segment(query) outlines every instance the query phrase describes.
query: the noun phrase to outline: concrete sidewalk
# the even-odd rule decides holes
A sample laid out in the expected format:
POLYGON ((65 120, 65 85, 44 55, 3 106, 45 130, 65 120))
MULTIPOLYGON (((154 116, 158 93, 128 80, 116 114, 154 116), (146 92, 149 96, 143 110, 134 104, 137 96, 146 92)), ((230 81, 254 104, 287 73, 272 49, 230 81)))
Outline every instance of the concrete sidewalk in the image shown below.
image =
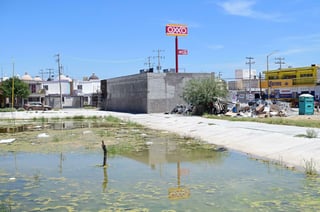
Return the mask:
MULTIPOLYGON (((0 119, 30 119, 35 117, 39 118, 43 117, 48 118, 58 118, 77 116, 107 116, 111 115, 125 120, 139 123, 153 129, 164 130, 176 133, 180 135, 197 138, 210 143, 223 146, 229 149, 244 153, 256 158, 267 159, 289 167, 294 167, 300 169, 304 169, 306 162, 314 161, 315 167, 320 173, 320 138, 313 138, 295 137, 296 135, 305 134, 308 128, 300 127, 266 124, 251 122, 243 122, 229 121, 210 119, 194 116, 187 116, 164 114, 133 114, 91 110, 79 109, 65 109, 61 111, 26 112, 0 113, 0 119)), ((315 129, 317 133, 320 129, 315 129)))
MULTIPOLYGON (((297 135, 302 134, 306 135, 306 130, 309 128, 267 124, 251 122, 241 122, 209 119, 193 116, 168 115, 162 114, 136 114, 138 115, 115 113, 112 115, 123 119, 133 121, 149 127, 153 129, 159 129, 177 133, 184 136, 188 136, 200 139, 209 143, 220 145, 232 150, 247 154, 255 158, 266 159, 284 166, 294 167, 302 171, 308 162, 314 162, 315 168, 320 172, 320 138, 316 138, 294 137, 297 135)), ((320 129, 315 129, 317 133, 320 129)))

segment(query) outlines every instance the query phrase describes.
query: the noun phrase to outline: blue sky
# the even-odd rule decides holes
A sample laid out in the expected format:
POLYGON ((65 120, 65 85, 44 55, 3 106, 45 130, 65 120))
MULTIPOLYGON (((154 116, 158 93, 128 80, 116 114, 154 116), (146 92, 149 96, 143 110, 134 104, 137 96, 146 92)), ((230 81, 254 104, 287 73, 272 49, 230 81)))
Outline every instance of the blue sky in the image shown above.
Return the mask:
POLYGON ((14 62, 14 72, 23 75, 26 71, 32 76, 40 75, 40 69, 45 71, 52 67, 57 75, 57 65, 55 55, 60 54, 64 74, 76 79, 81 79, 94 73, 102 79, 135 74, 139 73, 140 69, 147 68, 148 56, 155 67, 157 63, 157 50, 161 49, 161 67, 166 68, 175 68, 175 58, 174 54, 175 44, 174 37, 165 35, 165 25, 174 23, 187 25, 189 32, 188 36, 179 38, 179 48, 188 50, 189 54, 185 56, 179 56, 179 64, 180 72, 212 72, 221 73, 223 78, 230 80, 234 78, 234 69, 248 69, 246 57, 253 57, 255 63, 251 67, 259 72, 266 70, 267 55, 275 51, 269 58, 269 66, 271 70, 280 67, 274 63, 274 57, 281 57, 285 58, 283 67, 291 66, 297 67, 320 63, 320 0, 190 0, 158 1, 136 0, 92 0, 88 1, 70 0, 0 0, 0 54, 1 76, 11 76, 14 62))

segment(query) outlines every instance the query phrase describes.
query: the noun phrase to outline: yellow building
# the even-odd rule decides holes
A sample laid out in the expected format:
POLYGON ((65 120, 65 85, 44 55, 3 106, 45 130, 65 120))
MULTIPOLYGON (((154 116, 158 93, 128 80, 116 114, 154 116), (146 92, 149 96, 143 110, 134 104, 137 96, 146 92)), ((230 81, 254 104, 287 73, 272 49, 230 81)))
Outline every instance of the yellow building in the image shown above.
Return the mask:
POLYGON ((267 95, 270 94, 269 98, 297 98, 301 94, 308 93, 318 98, 319 94, 316 90, 317 85, 320 81, 320 70, 319 66, 313 65, 307 67, 289 68, 276 70, 264 71, 265 79, 261 81, 261 88, 266 90, 267 95))

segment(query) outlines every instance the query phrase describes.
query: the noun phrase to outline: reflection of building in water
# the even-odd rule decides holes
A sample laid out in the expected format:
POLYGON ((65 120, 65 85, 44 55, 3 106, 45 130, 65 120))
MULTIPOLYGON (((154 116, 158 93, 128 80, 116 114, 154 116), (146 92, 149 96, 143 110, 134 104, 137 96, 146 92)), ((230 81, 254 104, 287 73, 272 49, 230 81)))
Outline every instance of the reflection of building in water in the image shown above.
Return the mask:
POLYGON ((93 123, 80 121, 75 121, 71 120, 73 121, 68 121, 56 122, 52 123, 52 125, 51 129, 58 130, 65 129, 69 129, 86 128, 91 128, 91 124, 93 123))
POLYGON ((175 151, 177 147, 175 142, 169 142, 168 139, 164 138, 154 138, 152 139, 151 140, 152 144, 149 146, 148 157, 148 164, 151 165, 161 164, 168 163, 167 158, 168 154, 175 151))
POLYGON ((151 144, 147 150, 143 152, 137 152, 124 153, 123 156, 127 157, 140 162, 148 165, 154 168, 159 164, 171 163, 184 162, 207 161, 211 163, 220 163, 226 154, 209 150, 200 150, 195 149, 188 151, 182 149, 177 142, 170 138, 162 138, 156 137, 158 138, 150 138, 147 142, 151 144))

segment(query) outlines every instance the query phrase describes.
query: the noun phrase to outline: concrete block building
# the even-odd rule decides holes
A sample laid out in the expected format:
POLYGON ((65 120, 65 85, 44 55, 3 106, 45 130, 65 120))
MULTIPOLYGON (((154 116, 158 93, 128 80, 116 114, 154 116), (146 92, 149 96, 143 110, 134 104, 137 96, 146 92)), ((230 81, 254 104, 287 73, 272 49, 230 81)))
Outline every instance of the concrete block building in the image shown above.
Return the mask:
POLYGON ((195 78, 203 78, 214 77, 214 73, 157 73, 147 72, 134 75, 119 77, 105 80, 101 80, 102 103, 101 107, 103 110, 133 113, 156 113, 169 112, 178 104, 186 104, 182 98, 183 88, 188 81, 195 78))

